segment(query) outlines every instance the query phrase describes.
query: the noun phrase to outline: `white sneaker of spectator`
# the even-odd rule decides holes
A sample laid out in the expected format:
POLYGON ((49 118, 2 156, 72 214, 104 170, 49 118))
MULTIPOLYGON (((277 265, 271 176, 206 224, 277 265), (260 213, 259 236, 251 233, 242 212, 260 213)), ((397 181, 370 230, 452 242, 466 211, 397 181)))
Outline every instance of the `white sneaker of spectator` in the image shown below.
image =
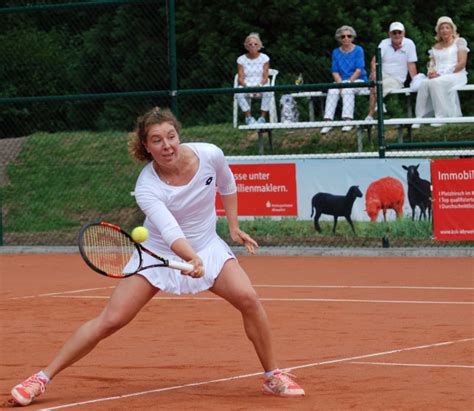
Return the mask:
POLYGON ((365 119, 365 121, 373 121, 374 119, 371 115, 367 115, 365 119))
POLYGON ((245 122, 247 125, 251 125, 256 123, 256 121, 254 117, 252 116, 248 116, 250 117, 246 117, 245 122))
POLYGON ((435 127, 441 127, 445 125, 445 123, 431 123, 430 126, 435 127))
POLYGON ((259 117, 257 121, 257 123, 261 124, 265 124, 266 122, 265 118, 263 117, 259 117))
POLYGON ((332 128, 333 127, 326 126, 321 129, 321 134, 326 134, 330 132, 332 128))
POLYGON ((347 132, 351 131, 353 127, 349 125, 345 125, 347 126, 343 126, 342 129, 343 132, 347 132))
POLYGON ((421 124, 419 123, 415 123, 411 125, 412 129, 417 129, 421 127, 421 124))

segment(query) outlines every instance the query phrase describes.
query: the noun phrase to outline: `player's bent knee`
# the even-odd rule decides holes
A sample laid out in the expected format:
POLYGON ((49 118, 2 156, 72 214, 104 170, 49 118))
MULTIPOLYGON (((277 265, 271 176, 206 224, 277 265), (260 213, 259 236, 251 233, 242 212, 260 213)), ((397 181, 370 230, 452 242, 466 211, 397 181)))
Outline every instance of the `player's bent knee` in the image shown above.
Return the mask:
POLYGON ((245 312, 250 312, 255 311, 260 309, 261 305, 261 304, 256 293, 254 292, 249 292, 247 293, 241 294, 238 299, 238 307, 240 311, 245 312))
POLYGON ((129 323, 131 319, 124 317, 116 315, 105 315, 99 318, 99 329, 102 336, 104 338, 114 333, 129 323))

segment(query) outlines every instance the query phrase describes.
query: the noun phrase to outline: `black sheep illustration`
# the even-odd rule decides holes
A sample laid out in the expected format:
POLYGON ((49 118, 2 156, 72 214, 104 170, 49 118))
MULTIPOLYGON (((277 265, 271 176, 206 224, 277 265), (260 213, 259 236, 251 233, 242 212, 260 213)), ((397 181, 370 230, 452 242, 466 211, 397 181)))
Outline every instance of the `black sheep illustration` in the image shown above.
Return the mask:
POLYGON ((403 169, 407 170, 408 198, 410 206, 412 210, 412 221, 415 217, 415 210, 417 206, 420 208, 420 212, 419 221, 423 217, 426 221, 426 209, 428 212, 428 220, 431 220, 431 211, 432 207, 431 200, 431 183, 428 181, 421 178, 418 171, 419 164, 415 166, 413 165, 408 166, 402 165, 403 169))
POLYGON ((312 209, 311 216, 312 218, 314 213, 314 225, 316 231, 321 232, 321 229, 318 222, 321 215, 325 214, 334 216, 334 223, 332 232, 335 234, 338 217, 345 217, 355 235, 355 230, 351 219, 351 215, 353 204, 358 197, 362 197, 363 195, 358 186, 351 186, 345 196, 341 195, 335 195, 327 193, 317 193, 312 199, 312 209))

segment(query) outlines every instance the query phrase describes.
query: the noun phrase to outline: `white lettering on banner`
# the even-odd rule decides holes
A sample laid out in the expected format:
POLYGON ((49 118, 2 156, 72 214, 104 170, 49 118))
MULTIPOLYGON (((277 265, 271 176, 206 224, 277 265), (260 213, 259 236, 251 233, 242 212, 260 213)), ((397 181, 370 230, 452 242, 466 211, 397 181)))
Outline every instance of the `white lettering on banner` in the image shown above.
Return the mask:
POLYGON ((469 180, 474 179, 474 170, 471 170, 467 171, 465 170, 461 172, 456 172, 444 173, 440 171, 438 171, 438 179, 441 180, 469 180))
POLYGON ((264 185, 252 186, 248 186, 244 184, 237 184, 237 191, 240 192, 288 192, 287 186, 283 185, 275 185, 271 183, 268 183, 264 185))
POLYGON ((464 191, 454 192, 456 191, 450 191, 448 192, 444 191, 440 191, 440 195, 443 196, 464 196, 465 194, 469 195, 469 192, 465 193, 464 191))
POLYGON ((256 172, 254 173, 249 173, 251 174, 243 173, 234 173, 234 177, 237 181, 258 180, 269 180, 270 178, 270 173, 256 172))
POLYGON ((265 173, 259 172, 257 173, 252 173, 249 175, 249 179, 252 180, 268 180, 270 175, 270 173, 265 173))
POLYGON ((467 209, 474 208, 474 204, 440 204, 439 208, 444 209, 467 209))
POLYGON ((440 233, 443 234, 474 234, 474 229, 472 230, 459 229, 461 230, 454 229, 450 229, 452 230, 440 230, 440 233))
POLYGON ((270 208, 272 211, 273 212, 284 212, 285 210, 286 209, 291 208, 294 206, 291 204, 273 204, 269 201, 268 200, 265 204, 266 208, 270 208))

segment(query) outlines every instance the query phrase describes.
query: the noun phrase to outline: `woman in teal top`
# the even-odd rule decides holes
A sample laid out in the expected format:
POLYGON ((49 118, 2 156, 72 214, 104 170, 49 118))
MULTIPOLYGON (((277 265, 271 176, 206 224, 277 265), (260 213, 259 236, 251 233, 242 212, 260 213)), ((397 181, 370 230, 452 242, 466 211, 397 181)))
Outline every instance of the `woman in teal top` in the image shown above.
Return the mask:
MULTIPOLYGON (((333 50, 332 55, 332 75, 335 83, 348 82, 358 82, 367 81, 367 74, 365 68, 364 50, 359 46, 354 44, 353 40, 356 36, 355 30, 350 26, 345 25, 337 29, 335 35, 336 40, 340 43, 339 47, 333 50)), ((361 92, 364 88, 343 88, 341 89, 329 89, 325 109, 324 119, 329 121, 333 120, 339 97, 342 96, 342 118, 349 121, 353 119, 355 100, 355 95, 361 92)), ((328 133, 332 127, 323 127, 320 133, 328 133)), ((353 126, 347 125, 342 128, 342 131, 350 131, 353 126)))

